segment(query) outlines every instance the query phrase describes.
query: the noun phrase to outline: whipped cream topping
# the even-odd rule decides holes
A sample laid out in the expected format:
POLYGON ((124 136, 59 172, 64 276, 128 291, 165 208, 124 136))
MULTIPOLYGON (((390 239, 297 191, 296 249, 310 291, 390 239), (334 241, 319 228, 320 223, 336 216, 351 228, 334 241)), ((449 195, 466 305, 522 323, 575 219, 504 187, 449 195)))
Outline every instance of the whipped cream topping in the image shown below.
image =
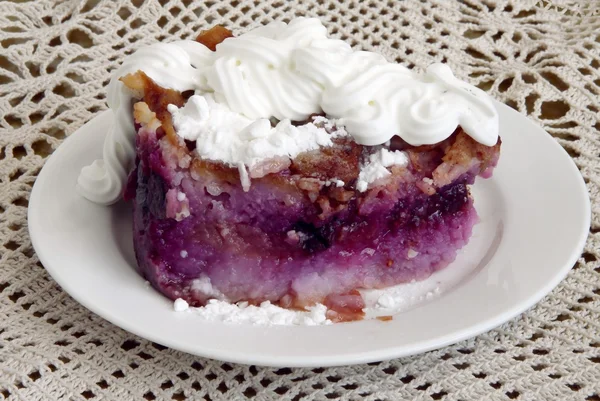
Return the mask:
MULTIPOLYGON (((388 62, 379 54, 363 51, 353 51, 348 43, 328 37, 326 29, 318 19, 298 18, 289 23, 275 22, 237 37, 225 39, 213 52, 195 41, 183 41, 149 46, 132 54, 114 74, 108 89, 108 103, 114 114, 114 123, 108 134, 103 151, 103 160, 83 169, 78 181, 79 192, 92 201, 107 204, 118 200, 135 155, 133 146, 135 133, 130 108, 131 95, 117 79, 140 69, 163 87, 181 91, 192 90, 201 95, 211 94, 214 102, 254 122, 274 117, 280 120, 304 121, 310 114, 324 112, 330 118, 335 118, 360 145, 382 145, 396 135, 413 145, 433 144, 448 138, 459 124, 473 139, 487 146, 495 145, 498 137, 498 116, 491 100, 483 91, 455 78, 447 65, 433 64, 423 74, 418 74, 400 65, 388 62)), ((245 160, 233 160, 239 166, 245 164, 245 160)), ((269 158, 270 150, 258 157, 269 158)))

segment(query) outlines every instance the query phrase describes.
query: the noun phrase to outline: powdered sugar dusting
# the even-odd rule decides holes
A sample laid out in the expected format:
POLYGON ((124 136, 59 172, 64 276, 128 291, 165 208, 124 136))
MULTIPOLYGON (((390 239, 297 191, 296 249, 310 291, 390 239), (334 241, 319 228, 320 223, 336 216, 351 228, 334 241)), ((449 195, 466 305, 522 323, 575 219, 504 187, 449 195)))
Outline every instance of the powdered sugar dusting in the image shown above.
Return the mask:
POLYGON ((173 306, 174 311, 178 312, 182 312, 188 310, 189 308, 189 304, 184 300, 180 298, 179 298, 175 300, 173 306))
POLYGON ((200 293, 207 297, 222 300, 226 300, 226 298, 223 293, 222 293, 216 288, 212 286, 210 278, 205 275, 203 275, 198 278, 192 281, 191 288, 192 290, 200 293))
POLYGON ((338 122, 338 120, 332 118, 328 118, 323 116, 314 116, 312 119, 314 124, 320 128, 321 126, 331 133, 332 137, 341 137, 349 135, 342 124, 338 122))
POLYGON ((286 309, 272 304, 268 301, 263 302, 260 306, 249 305, 247 302, 241 302, 234 304, 213 299, 208 302, 206 306, 198 308, 189 308, 187 310, 204 319, 210 321, 218 321, 226 323, 241 324, 248 324, 265 326, 286 325, 300 325, 311 326, 332 324, 331 320, 327 319, 326 314, 327 309, 324 305, 320 304, 307 308, 305 311, 298 311, 286 309))
POLYGON ((172 116, 173 122, 179 136, 187 140, 196 142, 196 150, 200 157, 207 160, 221 161, 234 167, 238 167, 242 176, 244 166, 249 168, 262 161, 278 157, 284 157, 295 158, 299 153, 333 145, 331 139, 346 132, 342 130, 335 131, 331 136, 323 127, 319 127, 313 123, 297 126, 292 125, 289 119, 280 120, 274 128, 268 119, 264 118, 254 120, 231 110, 227 107, 215 101, 210 94, 191 96, 185 105, 180 108, 171 104, 167 107, 172 116))
POLYGON ((356 187, 361 193, 367 190, 370 184, 391 174, 388 168, 394 165, 405 166, 408 164, 408 157, 405 152, 399 151, 397 150, 393 152, 385 148, 381 148, 380 150, 370 155, 368 160, 363 165, 360 171, 356 187))

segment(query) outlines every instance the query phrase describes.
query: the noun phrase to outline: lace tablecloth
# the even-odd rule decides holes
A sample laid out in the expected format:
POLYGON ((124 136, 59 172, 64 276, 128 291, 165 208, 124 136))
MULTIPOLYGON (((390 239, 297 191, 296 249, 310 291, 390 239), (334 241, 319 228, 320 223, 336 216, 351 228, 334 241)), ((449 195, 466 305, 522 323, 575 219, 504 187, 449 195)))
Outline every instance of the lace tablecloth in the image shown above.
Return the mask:
POLYGON ((2 1, 0 7, 0 398, 14 400, 156 400, 282 399, 287 400, 472 400, 495 399, 540 400, 600 400, 600 2, 596 0, 463 0, 407 0, 333 1, 239 0, 223 1, 161 0, 99 1, 59 0, 55 1, 2 1), (129 334, 86 310, 65 294, 46 272, 35 255, 28 236, 26 215, 30 190, 46 158, 69 135, 105 108, 105 89, 110 73, 128 53, 157 40, 192 37, 201 30, 219 22, 238 32, 275 19, 286 20, 298 14, 322 18, 333 35, 363 49, 374 50, 409 67, 422 68, 435 61, 448 62, 459 77, 468 80, 542 125, 570 153, 586 180, 593 203, 593 223, 585 251, 565 280, 532 310, 486 334, 437 351, 381 363, 326 369, 276 369, 223 363, 178 352, 129 334))

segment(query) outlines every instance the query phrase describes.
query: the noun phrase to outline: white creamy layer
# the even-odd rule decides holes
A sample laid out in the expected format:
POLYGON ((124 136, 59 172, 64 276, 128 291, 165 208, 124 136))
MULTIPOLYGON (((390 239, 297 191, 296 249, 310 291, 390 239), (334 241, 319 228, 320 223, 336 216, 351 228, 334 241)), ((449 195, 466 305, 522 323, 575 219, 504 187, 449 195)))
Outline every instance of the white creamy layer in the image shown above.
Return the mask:
MULTIPOLYGON (((387 62, 382 56, 372 52, 354 51, 344 41, 328 38, 326 29, 318 19, 298 18, 289 23, 275 22, 235 38, 228 38, 218 45, 215 52, 194 41, 180 41, 166 44, 161 43, 146 47, 129 56, 114 74, 108 88, 108 103, 115 117, 103 150, 103 159, 83 169, 78 181, 80 194, 95 202, 109 204, 118 200, 135 157, 134 142, 135 133, 130 108, 130 95, 118 78, 141 69, 161 86, 181 91, 194 90, 200 94, 211 94, 218 104, 253 121, 274 117, 280 120, 305 120, 310 114, 323 112, 337 120, 358 143, 365 145, 381 145, 397 134, 411 145, 433 144, 448 138, 459 124, 473 139, 487 146, 495 145, 498 135, 498 117, 490 98, 481 90, 455 78, 447 65, 433 64, 423 74, 418 74, 400 65, 387 62)), ((237 160, 236 165, 246 164, 243 160, 237 160)))

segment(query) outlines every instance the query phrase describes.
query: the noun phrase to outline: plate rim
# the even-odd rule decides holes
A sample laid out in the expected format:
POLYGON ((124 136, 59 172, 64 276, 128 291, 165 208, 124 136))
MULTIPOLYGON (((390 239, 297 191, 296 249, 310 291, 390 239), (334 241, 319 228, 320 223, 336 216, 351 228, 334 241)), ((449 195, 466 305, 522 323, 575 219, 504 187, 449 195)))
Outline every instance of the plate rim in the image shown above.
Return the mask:
POLYGON ((217 360, 243 364, 278 367, 314 367, 337 366, 387 360, 421 353, 444 347, 476 336, 491 330, 521 314, 535 305, 564 279, 581 255, 588 237, 591 223, 591 205, 589 192, 580 171, 573 160, 559 143, 541 127, 522 114, 499 102, 494 100, 495 105, 520 115, 546 133, 544 140, 551 141, 557 152, 568 159, 570 168, 578 175, 578 187, 585 194, 583 208, 585 219, 580 225, 580 234, 566 264, 560 268, 557 272, 541 289, 527 297, 526 302, 519 303, 501 313, 459 330, 441 335, 422 343, 412 351, 401 344, 391 348, 382 348, 375 351, 353 352, 341 355, 325 356, 316 361, 311 357, 301 357, 295 356, 292 362, 275 357, 245 353, 230 354, 225 350, 215 350, 205 346, 201 353, 189 349, 176 342, 148 332, 142 333, 126 321, 103 310, 100 306, 91 304, 77 291, 72 290, 68 282, 48 260, 35 221, 34 208, 39 207, 43 197, 38 182, 43 181, 53 165, 59 161, 63 152, 73 143, 84 127, 88 127, 109 116, 110 109, 100 113, 67 137, 48 159, 39 173, 30 194, 27 216, 30 239, 37 256, 54 281, 73 299, 98 316, 133 334, 180 351, 217 360))

